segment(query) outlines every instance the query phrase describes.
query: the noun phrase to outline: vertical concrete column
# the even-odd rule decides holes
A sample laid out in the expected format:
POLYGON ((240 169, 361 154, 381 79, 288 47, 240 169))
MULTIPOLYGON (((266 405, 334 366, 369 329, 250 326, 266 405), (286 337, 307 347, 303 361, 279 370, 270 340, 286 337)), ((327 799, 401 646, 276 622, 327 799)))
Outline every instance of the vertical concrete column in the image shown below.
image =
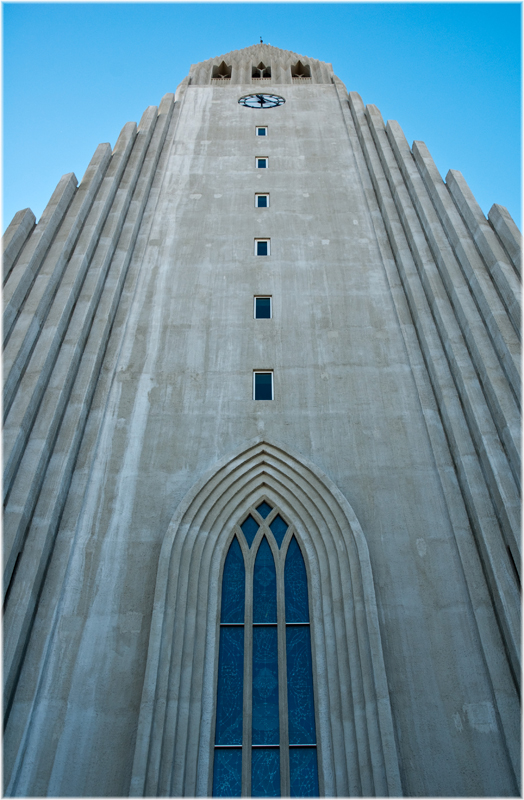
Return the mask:
POLYGON ((72 173, 68 173, 61 178, 42 216, 21 256, 11 272, 4 288, 4 311, 3 326, 4 346, 9 339, 15 320, 40 267, 44 256, 54 236, 62 221, 76 190, 77 184, 76 176, 72 173))
POLYGON ((252 80, 251 76, 251 72, 252 64, 250 60, 239 63, 238 68, 238 80, 239 84, 251 84, 252 80))
POLYGON ((389 145, 380 113, 374 106, 367 106, 366 116, 403 225, 406 236, 444 346, 454 380, 465 410, 467 422, 480 457, 487 480, 489 491, 499 515, 507 544, 511 550, 515 561, 520 563, 520 497, 514 478, 507 471, 507 460, 467 347, 423 231, 421 227, 393 153, 389 145))
POLYGON ((488 268, 507 310, 516 331, 520 336, 521 312, 520 284, 514 269, 494 232, 475 199, 461 172, 451 169, 446 176, 446 182, 450 192, 488 268))
MULTIPOLYGON (((84 283, 78 297, 68 325, 69 337, 65 336, 64 343, 57 356, 50 382, 49 401, 37 409, 31 429, 31 444, 30 453, 23 452, 16 475, 11 479, 12 485, 5 513, 5 524, 6 562, 4 588, 7 588, 15 558, 22 545, 45 474, 57 433, 64 415, 83 351, 102 292, 110 265, 156 121, 157 107, 148 107, 141 121, 141 128, 122 178, 84 283)), ((25 439, 23 426, 17 441, 25 439)))
POLYGON ((520 671, 520 616, 518 612, 518 589, 513 578, 505 545, 464 414, 463 408, 432 313, 383 168, 369 128, 363 103, 358 94, 351 92, 349 96, 350 109, 354 120, 358 138, 364 154, 411 314, 437 403, 464 500, 471 521, 484 571, 491 589, 501 634, 508 651, 514 681, 519 685, 520 671))
POLYGON ((238 84, 242 83, 241 76, 241 70, 237 61, 233 61, 231 65, 232 66, 231 77, 231 84, 238 84))
POLYGON ((514 396, 508 383, 468 284, 459 266, 413 158, 407 141, 398 123, 389 120, 386 129, 387 135, 412 203, 428 242, 431 252, 461 331, 466 343, 500 439, 504 444, 515 481, 520 481, 520 413, 514 396))
POLYGON ((181 101, 182 97, 183 97, 188 85, 190 85, 191 79, 187 76, 179 85, 175 93, 175 101, 177 102, 181 101))
POLYGON ((5 612, 9 622, 9 632, 5 644, 4 678, 7 698, 12 697, 35 612, 39 591, 54 544, 95 389, 130 261, 133 256, 136 239, 174 107, 174 96, 168 93, 161 102, 155 127, 111 265, 82 356, 81 362, 40 493, 36 511, 32 518, 26 540, 28 552, 23 551, 17 572, 18 579, 11 590, 5 612))
POLYGON ((200 78, 201 66, 197 65, 192 65, 190 72, 190 79, 192 84, 197 85, 201 84, 200 78))
POLYGON ((101 144, 97 149, 87 169, 58 234, 45 257, 39 272, 38 279, 32 287, 4 351, 4 413, 8 413, 21 376, 41 330, 63 274, 111 158, 111 148, 109 144, 101 144))
POLYGON ((291 69, 291 65, 289 64, 286 66, 282 65, 280 71, 280 83, 288 85, 292 84, 291 69))
POLYGON ((4 428, 4 498, 6 498, 24 450, 38 409, 45 391, 73 310, 90 264, 91 259, 116 193, 136 135, 136 123, 126 123, 115 146, 111 161, 54 299, 42 332, 31 355, 28 367, 22 376, 16 396, 17 400, 5 415, 4 428))
POLYGON ((272 71, 272 83, 278 85, 283 84, 282 75, 284 69, 280 60, 273 60, 271 67, 272 71))
POLYGON ((517 226, 506 208, 498 204, 494 204, 491 208, 488 214, 488 218, 499 237, 510 257, 520 279, 521 276, 521 260, 522 238, 519 230, 517 226))
MULTIPOLYGON (((387 212, 389 200, 378 195, 373 188, 381 169, 363 117, 361 126, 355 122, 355 108, 363 115, 364 106, 359 96, 353 93, 353 106, 350 112, 345 86, 335 77, 335 83, 366 196, 370 213, 411 366, 412 374, 416 384, 450 519, 463 569, 472 609, 490 675, 504 733, 517 781, 520 773, 520 753, 519 744, 520 718, 514 677, 505 665, 503 626, 497 616, 485 613, 485 598, 491 591, 482 561, 484 547, 475 541, 475 523, 472 519, 461 484, 464 479, 456 469, 454 443, 447 428, 449 420, 439 411, 439 403, 461 413, 460 405, 448 371, 448 389, 442 379, 446 377, 445 363, 435 367, 428 359, 433 352, 430 338, 425 344, 425 334, 431 334, 431 318, 425 327, 424 316, 429 310, 423 296, 417 297, 416 275, 413 283, 403 282, 409 279, 409 265, 397 266, 388 240, 389 221, 380 214, 379 205, 387 212), (419 302, 416 307, 419 318, 411 315, 410 308, 411 301, 419 302), (440 382, 440 394, 432 387, 437 371, 440 382)), ((482 520, 485 535, 491 533, 497 536, 500 556, 504 557, 500 533, 495 523, 482 520)))
POLYGON ((2 240, 3 252, 3 282, 7 279, 15 261, 33 230, 35 226, 36 219, 31 209, 27 208, 16 213, 8 227, 2 240))
POLYGON ((520 342, 504 306, 475 244, 436 167, 424 142, 413 142, 413 157, 437 212, 456 257, 466 278, 487 328, 508 380, 516 397, 520 398, 521 384, 520 342))

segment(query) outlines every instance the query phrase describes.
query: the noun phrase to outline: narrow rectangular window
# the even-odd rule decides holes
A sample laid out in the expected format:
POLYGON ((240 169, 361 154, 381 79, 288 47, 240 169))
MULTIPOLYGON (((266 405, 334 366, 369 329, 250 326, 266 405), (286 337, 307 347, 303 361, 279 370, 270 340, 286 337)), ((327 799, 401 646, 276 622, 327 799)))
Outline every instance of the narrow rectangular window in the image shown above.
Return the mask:
POLYGON ((270 256, 270 239, 255 239, 255 255, 260 256, 270 256))
POLYGON ((256 135, 259 136, 268 136, 267 132, 268 130, 267 126, 257 126, 256 129, 256 135))
POLYGON ((269 207, 269 194, 255 194, 255 207, 261 208, 265 208, 269 207))
POLYGON ((254 400, 273 400, 273 372, 269 371, 253 372, 253 394, 254 400))
POLYGON ((268 168, 268 158, 266 157, 257 157, 256 160, 256 167, 259 168, 268 168))
POLYGON ((256 296, 254 299, 254 315, 255 319, 270 319, 272 316, 272 308, 271 297, 269 296, 264 297, 256 296))

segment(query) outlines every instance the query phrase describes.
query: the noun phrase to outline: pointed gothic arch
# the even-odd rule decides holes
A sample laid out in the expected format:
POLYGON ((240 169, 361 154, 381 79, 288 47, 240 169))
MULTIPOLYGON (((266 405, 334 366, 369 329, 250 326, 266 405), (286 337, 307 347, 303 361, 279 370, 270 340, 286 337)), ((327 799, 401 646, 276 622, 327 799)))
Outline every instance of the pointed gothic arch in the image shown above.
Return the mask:
POLYGON ((267 65, 262 61, 257 65, 252 65, 252 78, 257 80, 267 78, 271 78, 271 65, 267 65))
POLYGON ((303 64, 299 59, 297 63, 291 66, 291 74, 293 78, 311 78, 311 67, 307 64, 303 64))
POLYGON ((226 64, 223 59, 219 65, 213 65, 212 72, 212 78, 218 80, 230 80, 232 73, 232 66, 226 64))
POLYGON ((244 512, 262 497, 270 498, 292 520, 305 552, 311 588, 311 630, 318 710, 318 764, 325 796, 398 796, 402 793, 369 555, 363 532, 351 507, 337 487, 314 464, 274 443, 258 438, 234 454, 224 458, 199 480, 179 505, 166 533, 160 556, 130 793, 134 796, 205 796, 211 793, 212 735, 218 650, 218 606, 221 567, 232 530, 244 512))

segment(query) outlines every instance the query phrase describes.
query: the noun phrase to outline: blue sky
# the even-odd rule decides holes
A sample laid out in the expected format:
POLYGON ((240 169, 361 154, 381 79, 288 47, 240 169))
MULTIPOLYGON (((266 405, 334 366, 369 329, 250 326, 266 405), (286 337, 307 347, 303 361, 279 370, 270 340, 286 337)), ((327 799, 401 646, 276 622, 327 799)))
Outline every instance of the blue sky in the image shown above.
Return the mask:
POLYGON ((109 141, 113 146, 122 127, 129 119, 138 122, 147 105, 157 104, 165 93, 174 91, 194 63, 259 42, 259 36, 272 45, 332 63, 335 73, 350 90, 358 91, 365 102, 377 105, 385 119, 397 119, 411 144, 415 139, 425 141, 443 177, 450 168, 462 171, 485 214, 495 201, 507 207, 520 226, 520 3, 269 3, 3 3, 4 62, 3 66, 4 230, 16 211, 29 205, 38 219, 62 174, 73 171, 80 180, 98 143, 109 141))

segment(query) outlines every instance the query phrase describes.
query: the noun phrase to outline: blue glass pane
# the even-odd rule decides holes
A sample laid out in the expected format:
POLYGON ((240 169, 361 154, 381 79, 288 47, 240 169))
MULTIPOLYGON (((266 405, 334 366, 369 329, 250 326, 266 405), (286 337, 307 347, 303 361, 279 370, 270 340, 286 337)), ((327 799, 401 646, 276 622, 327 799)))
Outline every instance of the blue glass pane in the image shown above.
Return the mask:
POLYGON ((312 665, 309 626, 300 626, 286 625, 286 643, 287 665, 289 744, 312 744, 316 742, 312 674, 312 665))
POLYGON ((220 638, 217 699, 215 743, 225 745, 242 744, 242 734, 244 654, 244 626, 233 627, 221 626, 220 638))
POLYGON ((251 797, 280 797, 280 754, 278 748, 257 748, 252 750, 252 776, 251 797))
MULTIPOLYGON (((258 297, 255 301, 255 315, 257 319, 271 319, 271 297, 264 298, 258 297)), ((265 201, 262 205, 259 201, 259 207, 266 206, 265 201)), ((266 198, 258 198, 260 202, 260 200, 266 200, 266 198)))
POLYGON ((249 547, 250 547, 255 537, 259 527, 258 523, 254 519, 250 514, 241 526, 240 526, 242 530, 247 541, 249 547))
POLYGON ((316 748, 290 748, 289 754, 290 758, 290 797, 319 797, 317 758, 316 748))
POLYGON ((253 604, 253 622, 258 623, 277 623, 276 574, 274 561, 268 541, 264 536, 260 545, 255 562, 254 573, 253 604))
POLYGON ((255 400, 272 400, 272 373, 255 373, 255 400))
POLYGON ((262 517, 264 519, 267 517, 272 510, 272 507, 265 501, 263 501, 256 509, 257 511, 262 517))
POLYGON ((238 749, 215 749, 214 760, 213 791, 213 797, 241 797, 242 751, 239 747, 238 749))
POLYGON ((227 622, 244 623, 245 596, 245 569, 243 556, 240 546, 236 537, 232 541, 225 563, 222 582, 222 595, 221 618, 221 622, 227 622))
POLYGON ((285 572, 285 606, 286 622, 309 622, 308 602, 307 578, 304 561, 299 546, 294 536, 290 543, 286 557, 285 572))
POLYGON ((276 626, 253 627, 253 676, 252 709, 252 743, 256 745, 261 744, 279 744, 278 665, 278 643, 276 626))
POLYGON ((287 523, 282 519, 280 515, 277 515, 270 525, 270 528, 277 542, 279 547, 281 546, 283 539, 288 528, 287 523))

